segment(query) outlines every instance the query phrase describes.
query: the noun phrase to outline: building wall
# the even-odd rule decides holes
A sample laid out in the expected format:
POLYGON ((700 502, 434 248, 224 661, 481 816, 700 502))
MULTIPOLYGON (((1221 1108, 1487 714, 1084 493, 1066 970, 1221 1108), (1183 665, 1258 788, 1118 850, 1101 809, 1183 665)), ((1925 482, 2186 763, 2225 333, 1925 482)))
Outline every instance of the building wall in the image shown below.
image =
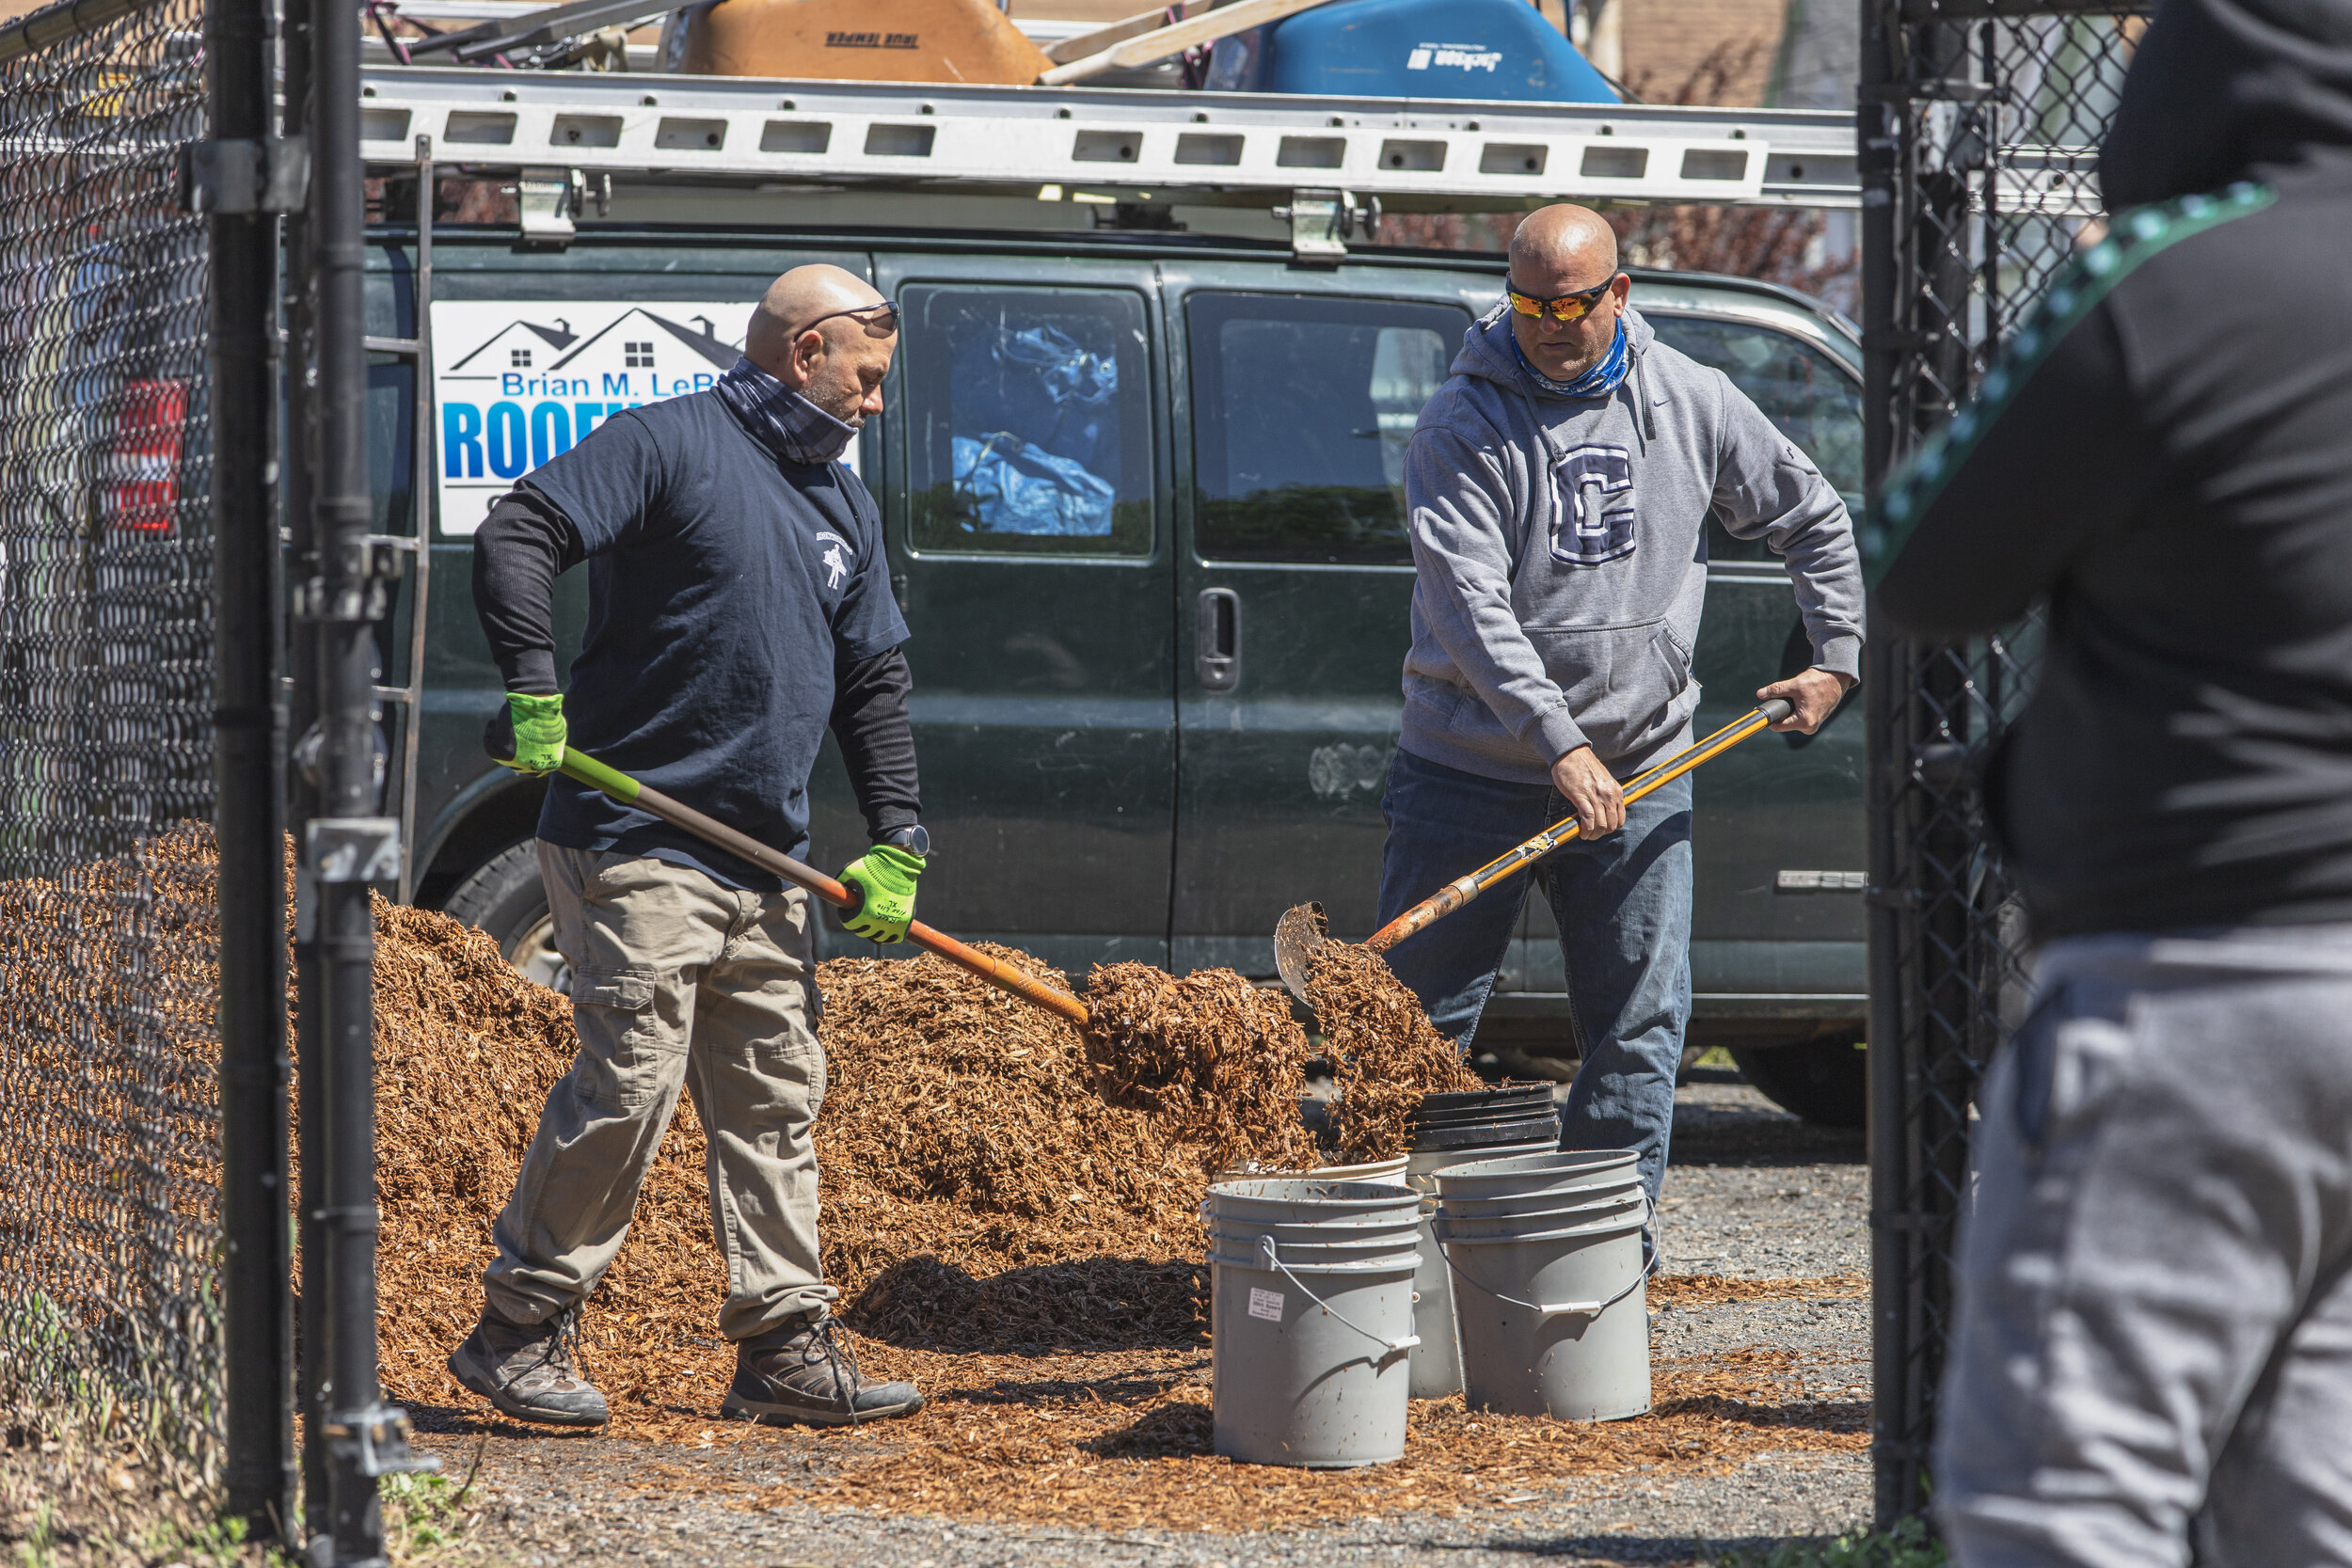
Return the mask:
POLYGON ((1656 103, 1688 102, 1747 106, 1765 103, 1788 17, 1789 0, 1613 0, 1625 8, 1622 24, 1625 82, 1641 99, 1656 103))

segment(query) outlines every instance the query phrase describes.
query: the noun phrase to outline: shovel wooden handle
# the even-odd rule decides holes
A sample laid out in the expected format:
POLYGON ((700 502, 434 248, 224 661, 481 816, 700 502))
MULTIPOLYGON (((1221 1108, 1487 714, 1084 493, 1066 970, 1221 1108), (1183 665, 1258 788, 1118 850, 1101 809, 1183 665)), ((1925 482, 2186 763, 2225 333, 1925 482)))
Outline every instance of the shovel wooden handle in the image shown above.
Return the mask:
MULTIPOLYGON (((1488 889, 1529 867, 1565 843, 1581 835, 1580 825, 1573 816, 1549 827, 1486 865, 1459 879, 1405 912, 1372 935, 1363 945, 1375 952, 1384 951, 1465 906, 1488 889)), ((1623 791, 1626 802, 1637 800, 1791 714, 1792 705, 1776 697, 1632 781, 1623 791)))
MULTIPOLYGON (((837 908, 853 911, 861 901, 859 895, 839 881, 567 746, 561 769, 565 775, 626 804, 632 805, 806 890, 837 908)), ((1089 1022, 1089 1012, 1081 1001, 916 920, 909 924, 906 940, 961 967, 1003 990, 1083 1027, 1089 1022)))

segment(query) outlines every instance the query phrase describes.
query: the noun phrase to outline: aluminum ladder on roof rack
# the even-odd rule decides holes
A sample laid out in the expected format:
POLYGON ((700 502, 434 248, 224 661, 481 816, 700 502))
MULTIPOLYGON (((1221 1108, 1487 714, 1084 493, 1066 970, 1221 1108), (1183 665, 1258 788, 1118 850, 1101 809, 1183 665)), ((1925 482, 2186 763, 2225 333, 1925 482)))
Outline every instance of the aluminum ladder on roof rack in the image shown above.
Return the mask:
POLYGON ((1852 115, 1827 111, 1471 102, 1090 88, 799 81, 591 72, 533 72, 372 65, 363 71, 362 154, 372 161, 409 163, 414 136, 429 135, 445 157, 481 167, 515 169, 545 188, 628 172, 730 182, 995 191, 1068 185, 1130 198, 1258 205, 1298 192, 1403 210, 1518 210, 1547 199, 1854 208, 1860 204, 1852 115))

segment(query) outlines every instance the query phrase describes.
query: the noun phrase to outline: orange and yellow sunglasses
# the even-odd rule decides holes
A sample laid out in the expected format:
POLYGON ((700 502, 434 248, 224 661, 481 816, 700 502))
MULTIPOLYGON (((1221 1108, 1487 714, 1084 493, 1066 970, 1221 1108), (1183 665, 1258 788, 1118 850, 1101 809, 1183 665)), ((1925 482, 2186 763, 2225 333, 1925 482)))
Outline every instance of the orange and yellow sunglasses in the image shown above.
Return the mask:
POLYGON ((1521 293, 1506 284, 1506 296, 1511 307, 1518 314, 1539 318, 1548 314, 1562 324, 1570 324, 1581 319, 1597 307, 1601 297, 1614 283, 1616 275, 1613 274, 1611 277, 1588 290, 1549 298, 1537 297, 1521 293))

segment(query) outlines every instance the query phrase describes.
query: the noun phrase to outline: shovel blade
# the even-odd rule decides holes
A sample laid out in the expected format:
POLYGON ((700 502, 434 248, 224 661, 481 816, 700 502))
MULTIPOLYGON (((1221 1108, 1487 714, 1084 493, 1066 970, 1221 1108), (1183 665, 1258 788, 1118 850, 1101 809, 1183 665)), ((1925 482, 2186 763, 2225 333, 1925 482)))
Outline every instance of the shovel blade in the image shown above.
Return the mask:
POLYGON ((1307 1001, 1306 983, 1313 955, 1327 941, 1327 918, 1320 902, 1311 902, 1289 909, 1279 921, 1274 940, 1278 971, 1286 988, 1302 1002, 1307 1001))

